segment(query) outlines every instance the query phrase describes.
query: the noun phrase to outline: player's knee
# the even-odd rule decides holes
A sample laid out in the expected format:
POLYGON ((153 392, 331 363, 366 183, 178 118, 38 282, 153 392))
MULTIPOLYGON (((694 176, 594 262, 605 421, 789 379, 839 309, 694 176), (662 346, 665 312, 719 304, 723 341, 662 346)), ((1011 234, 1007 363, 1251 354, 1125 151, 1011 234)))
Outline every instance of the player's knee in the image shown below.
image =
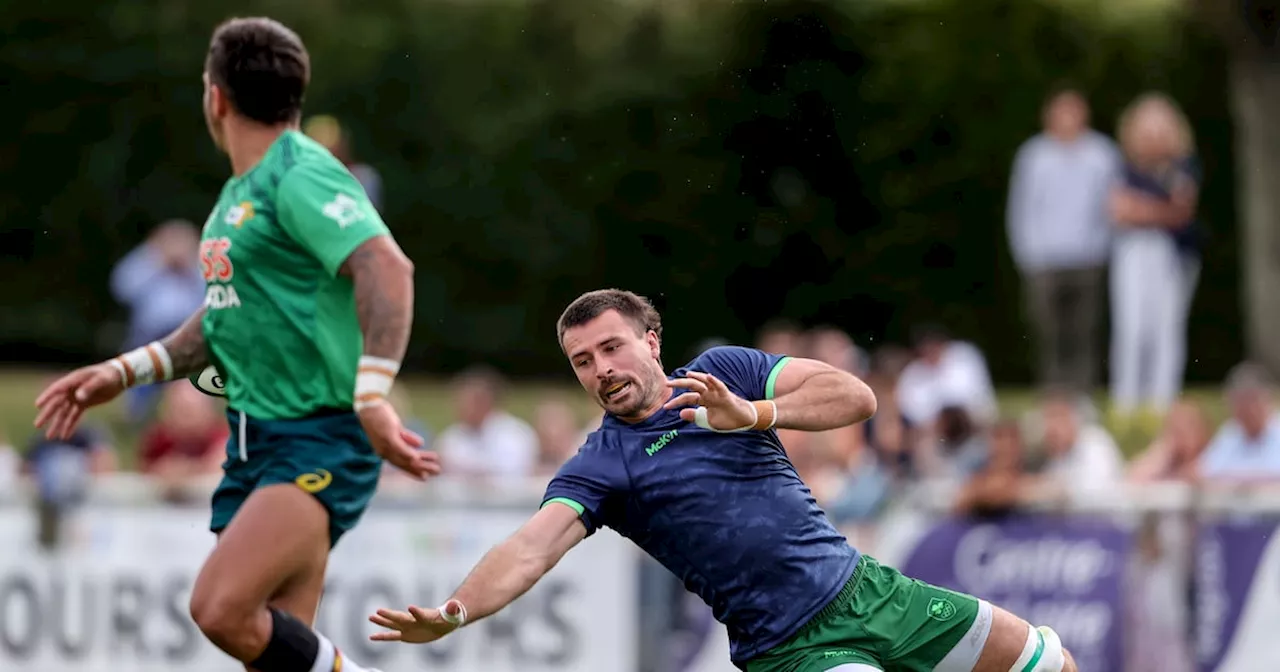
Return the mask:
POLYGON ((1046 626, 1030 629, 1022 653, 1015 664, 1010 668, 1010 672, 1075 672, 1075 667, 1056 632, 1046 626))
POLYGON ((256 620, 257 612, 262 610, 260 606, 256 609, 248 608, 241 601, 222 591, 197 589, 193 591, 189 606, 190 615, 203 634, 213 643, 224 651, 234 654, 243 650, 254 648, 257 643, 256 620))

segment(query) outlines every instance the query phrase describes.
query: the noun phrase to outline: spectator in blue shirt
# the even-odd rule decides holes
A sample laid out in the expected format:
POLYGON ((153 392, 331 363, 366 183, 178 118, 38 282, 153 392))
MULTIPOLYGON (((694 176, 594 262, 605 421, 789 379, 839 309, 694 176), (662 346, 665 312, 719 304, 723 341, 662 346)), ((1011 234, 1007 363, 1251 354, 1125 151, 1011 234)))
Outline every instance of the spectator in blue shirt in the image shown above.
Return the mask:
POLYGON ((1225 393, 1232 417, 1220 427, 1201 458, 1200 474, 1205 480, 1221 482, 1280 482, 1280 417, 1275 410, 1272 397, 1273 384, 1267 371, 1257 363, 1245 362, 1235 367, 1228 376, 1225 393))

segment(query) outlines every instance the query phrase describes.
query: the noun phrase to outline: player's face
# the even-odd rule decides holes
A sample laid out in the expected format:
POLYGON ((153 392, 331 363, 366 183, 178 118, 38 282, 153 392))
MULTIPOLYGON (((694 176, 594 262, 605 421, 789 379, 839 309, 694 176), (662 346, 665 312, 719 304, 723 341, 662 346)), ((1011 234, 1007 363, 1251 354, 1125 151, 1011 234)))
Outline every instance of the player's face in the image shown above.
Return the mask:
POLYGON ((610 310, 585 324, 565 330, 562 345, 581 384, 588 393, 606 411, 625 420, 644 418, 669 395, 665 385, 666 376, 660 365, 660 350, 657 336, 652 331, 637 333, 637 326, 617 312, 610 310))
POLYGON ((219 89, 211 83, 207 71, 202 75, 203 83, 203 110, 207 126, 214 143, 220 149, 224 147, 222 133, 221 120, 225 115, 225 102, 219 89))

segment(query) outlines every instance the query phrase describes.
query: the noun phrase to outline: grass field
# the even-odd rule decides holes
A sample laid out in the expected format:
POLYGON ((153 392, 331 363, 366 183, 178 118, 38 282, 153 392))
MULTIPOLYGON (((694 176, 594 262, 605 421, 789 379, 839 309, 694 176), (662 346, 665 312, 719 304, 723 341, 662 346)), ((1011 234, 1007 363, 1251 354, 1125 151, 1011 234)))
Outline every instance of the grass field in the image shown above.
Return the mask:
MULTIPOLYGON (((0 370, 0 439, 6 438, 21 449, 33 433, 34 398, 51 373, 25 370, 0 370)), ((508 393, 505 406, 516 415, 529 420, 537 405, 545 399, 559 397, 574 406, 583 422, 589 421, 600 412, 573 384, 540 384, 515 385, 508 393)), ((452 422, 453 408, 448 387, 444 382, 425 378, 405 378, 398 383, 407 392, 412 414, 436 431, 452 422)), ((89 416, 103 423, 113 431, 124 465, 132 464, 135 435, 122 419, 122 404, 116 402, 90 412, 89 416)), ((1023 389, 1003 389, 999 395, 1002 410, 1009 414, 1021 413, 1032 407, 1036 400, 1033 392, 1023 389)), ((1212 388, 1196 388, 1186 393, 1203 404, 1215 424, 1227 416, 1219 391, 1212 388)), ((1126 454, 1132 455, 1146 443, 1141 436, 1117 436, 1126 454)), ((1105 397, 1098 396, 1099 408, 1104 407, 1105 397)))

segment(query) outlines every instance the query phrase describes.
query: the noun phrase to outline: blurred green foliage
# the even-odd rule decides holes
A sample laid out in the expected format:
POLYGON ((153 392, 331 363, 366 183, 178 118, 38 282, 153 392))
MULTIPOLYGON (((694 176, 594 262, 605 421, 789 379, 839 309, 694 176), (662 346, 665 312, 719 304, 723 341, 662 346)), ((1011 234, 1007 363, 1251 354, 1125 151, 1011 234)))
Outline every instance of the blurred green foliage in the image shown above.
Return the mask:
POLYGON ((386 219, 418 267, 418 318, 409 359, 418 369, 450 370, 481 357, 519 374, 560 374, 563 368, 552 333, 559 310, 580 291, 610 284, 649 293, 666 312, 669 360, 682 359, 692 344, 709 335, 745 342, 762 322, 777 315, 844 326, 865 346, 900 337, 915 319, 937 319, 987 348, 998 379, 1027 379, 1031 346, 1022 321, 1018 277, 1008 258, 1003 221, 1005 189, 1012 153, 1037 127, 1041 98, 1049 85, 1068 77, 1091 94, 1099 127, 1109 130, 1120 107, 1145 88, 1165 89, 1185 105, 1196 127, 1207 175, 1202 214, 1213 234, 1192 322, 1190 377, 1215 380, 1241 354, 1230 123, 1226 102, 1225 57, 1215 40, 1177 12, 1121 21, 1084 3, 1019 0, 685 2, 330 0, 201 3, 190 0, 66 0, 1 4, 0 78, 6 91, 0 147, 0 214, 0 344, 8 360, 95 358, 119 344, 99 326, 123 317, 104 286, 111 265, 161 219, 180 215, 201 223, 229 169, 207 139, 200 111, 200 72, 209 33, 219 20, 235 14, 269 14, 295 27, 310 46, 315 73, 307 112, 335 114, 349 126, 358 155, 381 170, 387 192, 386 219))

